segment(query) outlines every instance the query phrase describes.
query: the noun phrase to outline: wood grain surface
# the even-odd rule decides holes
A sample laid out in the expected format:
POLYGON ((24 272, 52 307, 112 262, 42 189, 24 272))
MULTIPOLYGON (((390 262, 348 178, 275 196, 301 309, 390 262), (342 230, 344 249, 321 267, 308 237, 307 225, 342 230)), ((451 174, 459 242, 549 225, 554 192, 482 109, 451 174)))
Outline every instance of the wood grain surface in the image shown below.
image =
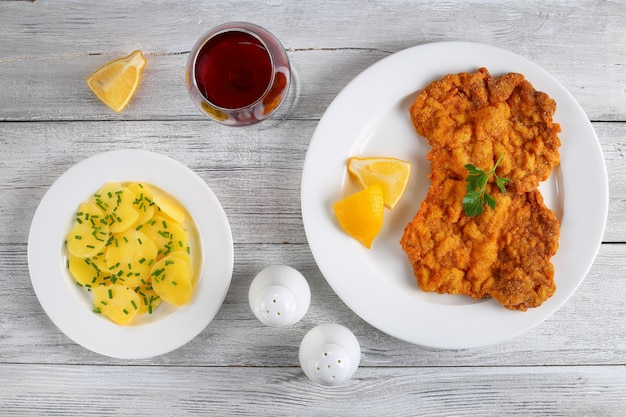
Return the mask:
MULTIPOLYGON (((318 1, 133 1, 84 2, 41 0, 0 2, 0 416, 176 416, 195 415, 516 416, 622 416, 626 407, 626 72, 626 5, 619 1, 318 1), (304 233, 300 204, 300 181, 308 144, 324 111, 339 92, 362 71, 390 54, 415 45, 448 40, 474 41, 507 49, 531 60, 547 70, 570 91, 589 117, 600 141, 609 177, 609 210, 604 239, 593 267, 573 297, 547 321, 513 340, 478 349, 436 350, 408 344, 378 331, 353 313, 330 288, 314 261, 304 233), (235 259, 232 283, 223 305, 212 323, 192 341, 167 355, 141 360, 111 359, 82 348, 58 330, 39 305, 28 274, 27 247, 30 225, 37 205, 52 183, 75 163, 103 151, 122 148, 151 150, 174 158, 195 171, 215 191, 228 217, 234 239, 235 259), (282 41, 297 72, 299 101, 284 123, 265 129, 236 129, 220 126, 202 117, 188 97, 183 71, 191 48, 198 37, 214 25, 231 20, 251 21, 269 29, 282 41), (304 319, 292 327, 278 329, 262 326, 248 307, 248 288, 255 274, 270 264, 288 264, 303 272, 312 289, 311 307, 304 319), (324 387, 311 382, 299 368, 298 349, 303 336, 315 325, 328 322, 342 323, 354 332, 362 346, 362 363, 352 379, 340 387, 324 387), (96 100, 83 81, 96 67, 141 48, 148 61, 140 89, 125 112, 117 115, 96 100)), ((431 319, 423 317, 398 317, 406 321, 431 319)))

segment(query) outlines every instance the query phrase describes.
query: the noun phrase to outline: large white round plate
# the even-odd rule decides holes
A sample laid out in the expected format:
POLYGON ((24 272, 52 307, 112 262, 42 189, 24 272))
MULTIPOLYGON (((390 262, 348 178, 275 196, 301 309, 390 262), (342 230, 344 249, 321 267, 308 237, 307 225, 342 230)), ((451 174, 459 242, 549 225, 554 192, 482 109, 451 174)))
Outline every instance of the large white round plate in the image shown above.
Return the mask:
POLYGON ((334 291, 360 317, 383 332, 408 342, 434 348, 457 349, 484 346, 512 338, 534 327, 549 317, 569 299, 589 271, 601 243, 608 211, 608 181, 603 157, 596 134, 584 112, 568 91, 546 71, 528 60, 508 51, 486 45, 463 42, 444 42, 417 46, 386 57, 357 76, 333 101, 319 123, 309 146, 303 172, 301 197, 303 220, 308 241, 319 268, 334 291), (554 210, 561 224, 560 249, 552 259, 555 269, 556 293, 540 307, 523 312, 507 310, 492 299, 475 301, 468 297, 425 293, 417 287, 411 266, 399 244, 404 228, 417 212, 430 184, 427 176, 431 166, 424 158, 431 147, 415 133, 407 109, 419 92, 431 82, 450 73, 472 72, 484 66, 495 76, 508 72, 521 72, 539 90, 547 93, 558 103, 555 118, 562 128, 561 164, 540 188, 547 205, 554 210), (368 251, 339 228, 331 204, 357 189, 347 174, 346 161, 351 155, 368 156, 392 156, 410 161, 414 168, 406 194, 393 211, 386 211, 383 229, 368 251))
POLYGON ((70 338, 87 349, 106 356, 127 359, 148 358, 169 352, 185 344, 199 334, 212 320, 222 305, 231 281, 233 266, 233 246, 231 233, 227 218, 216 196, 205 182, 187 167, 168 157, 151 152, 136 150, 116 150, 91 157, 78 163, 58 178, 45 194, 36 211, 31 226, 28 244, 28 263, 33 287, 41 305, 54 324, 70 338), (152 315, 146 316, 136 325, 118 326, 94 312, 90 294, 75 284, 67 271, 64 260, 64 241, 78 205, 87 199, 103 185, 111 181, 125 182, 138 181, 153 185, 167 192, 185 207, 196 227, 197 236, 190 236, 190 242, 194 242, 201 256, 199 274, 192 303, 176 308, 162 303, 152 315))

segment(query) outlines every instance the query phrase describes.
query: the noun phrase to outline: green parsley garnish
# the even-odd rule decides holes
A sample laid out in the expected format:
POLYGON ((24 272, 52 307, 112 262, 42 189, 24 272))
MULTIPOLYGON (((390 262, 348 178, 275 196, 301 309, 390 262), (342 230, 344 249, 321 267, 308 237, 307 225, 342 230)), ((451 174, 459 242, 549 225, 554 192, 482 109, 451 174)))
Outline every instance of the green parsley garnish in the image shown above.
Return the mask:
POLYGON ((485 204, 494 210, 496 206, 496 199, 489 194, 485 190, 488 182, 492 175, 494 176, 498 187, 503 194, 506 194, 505 184, 511 181, 507 178, 503 178, 499 177, 494 173, 501 160, 503 155, 500 156, 492 169, 486 172, 471 164, 464 165, 468 172, 466 180, 467 184, 466 189, 467 192, 462 201, 463 208, 466 216, 477 216, 483 213, 485 204))

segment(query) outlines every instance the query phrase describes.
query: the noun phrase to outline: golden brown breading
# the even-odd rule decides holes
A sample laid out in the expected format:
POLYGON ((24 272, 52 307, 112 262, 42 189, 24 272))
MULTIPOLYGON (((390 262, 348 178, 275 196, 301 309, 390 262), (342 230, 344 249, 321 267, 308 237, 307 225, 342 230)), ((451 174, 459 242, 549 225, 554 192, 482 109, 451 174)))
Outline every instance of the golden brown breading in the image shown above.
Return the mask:
POLYGON ((555 292, 554 271, 550 259, 558 249, 559 225, 554 213, 545 206, 537 185, 548 177, 552 168, 559 163, 559 125, 551 120, 557 105, 546 94, 536 91, 521 74, 511 73, 493 79, 485 68, 481 68, 477 73, 452 74, 430 84, 416 99, 410 109, 411 118, 418 133, 426 137, 432 148, 427 157, 431 162, 431 187, 414 219, 407 225, 400 243, 413 266, 418 285, 425 291, 468 295, 474 298, 492 297, 509 309, 523 310, 540 305, 555 292), (496 209, 487 209, 478 217, 466 217, 461 203, 466 191, 466 164, 473 164, 486 171, 490 170, 500 155, 504 156, 497 169, 498 176, 510 178, 506 194, 502 194, 491 181, 486 190, 496 199, 496 209))
POLYGON ((487 210, 481 216, 465 217, 461 202, 466 189, 464 180, 446 179, 436 187, 432 187, 412 222, 405 229, 401 244, 413 266, 418 284, 424 291, 468 295, 475 299, 490 296, 508 308, 522 310, 538 306, 554 293, 553 268, 550 260, 558 248, 559 225, 552 211, 543 204, 543 198, 538 190, 517 194, 509 193, 502 195, 493 184, 489 191, 496 199, 496 208, 487 210))
POLYGON ((418 133, 426 138, 432 147, 427 159, 432 161, 432 180, 437 181, 447 177, 461 179, 466 177, 465 165, 471 163, 484 169, 490 169, 502 153, 503 157, 498 167, 498 176, 511 179, 508 189, 512 192, 524 192, 538 187, 539 183, 547 179, 553 167, 559 164, 559 138, 560 126, 551 119, 557 107, 554 101, 544 93, 535 90, 530 82, 526 81, 522 74, 510 73, 493 79, 484 67, 475 73, 451 74, 430 84, 417 98, 409 109, 412 121, 418 133))

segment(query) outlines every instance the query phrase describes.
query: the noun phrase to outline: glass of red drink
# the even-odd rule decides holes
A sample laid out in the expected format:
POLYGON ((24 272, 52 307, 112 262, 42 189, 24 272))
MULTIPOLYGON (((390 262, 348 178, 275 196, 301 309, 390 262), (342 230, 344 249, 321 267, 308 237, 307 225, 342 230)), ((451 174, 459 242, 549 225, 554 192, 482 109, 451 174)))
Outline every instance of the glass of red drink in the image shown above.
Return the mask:
POLYGON ((194 46, 188 59, 186 71, 186 81, 192 100, 201 111, 214 120, 226 125, 239 126, 251 125, 266 119, 275 113, 286 98, 289 91, 292 76, 290 64, 285 50, 281 44, 270 32, 259 26, 244 22, 232 22, 219 25, 203 35, 194 46))

